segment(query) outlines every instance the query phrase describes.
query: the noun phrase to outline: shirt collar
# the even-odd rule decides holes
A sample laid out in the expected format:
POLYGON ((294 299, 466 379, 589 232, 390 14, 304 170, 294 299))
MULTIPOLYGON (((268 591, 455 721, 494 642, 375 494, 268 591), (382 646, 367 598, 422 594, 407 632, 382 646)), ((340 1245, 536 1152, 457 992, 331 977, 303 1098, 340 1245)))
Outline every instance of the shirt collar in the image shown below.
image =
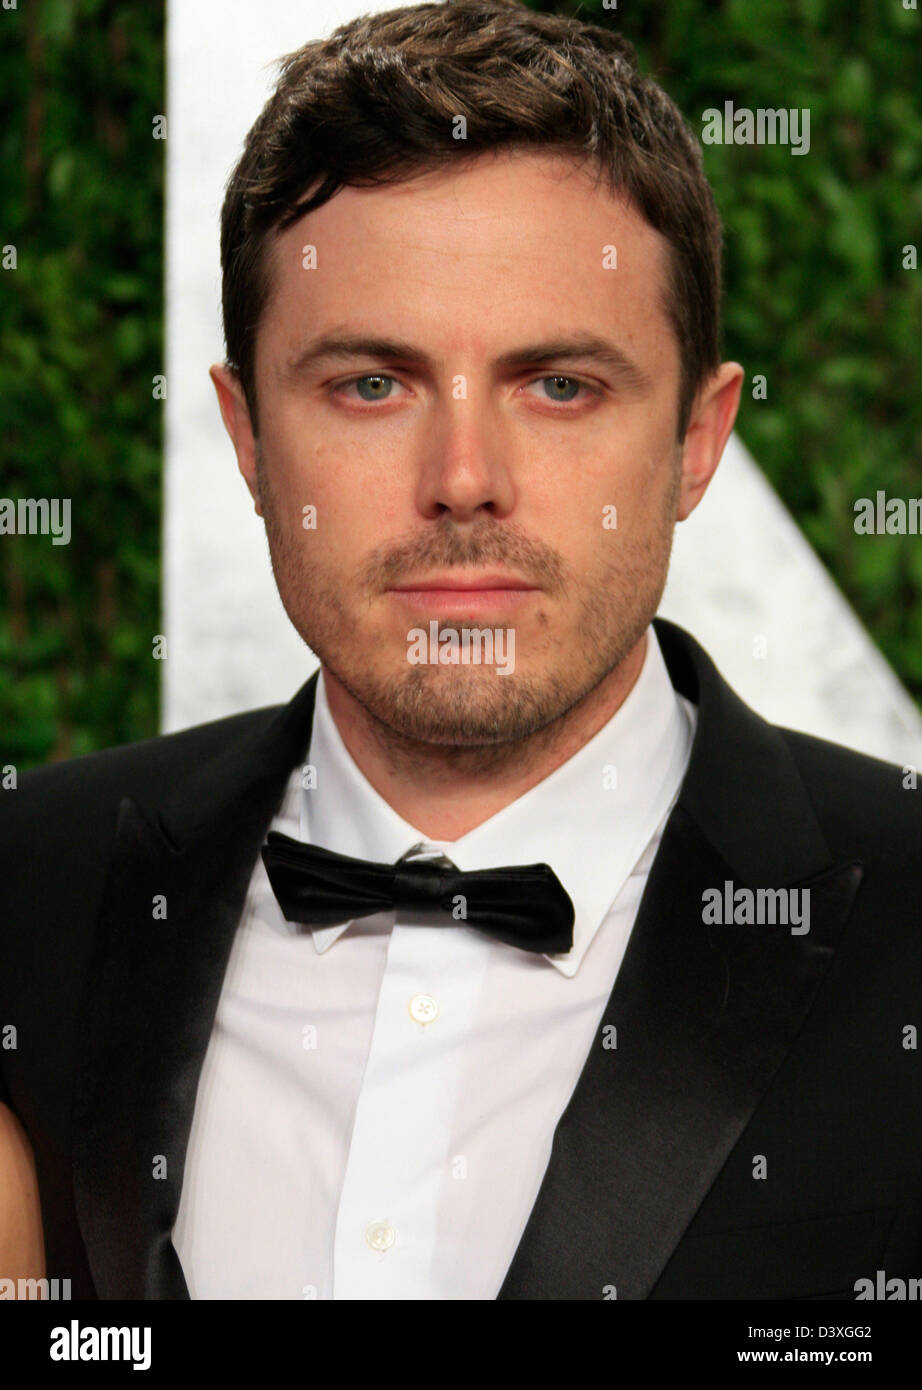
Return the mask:
MULTIPOLYGON (((442 852, 462 871, 536 862, 535 846, 540 846, 540 859, 553 869, 574 904, 573 946, 569 953, 545 956, 564 976, 574 976, 593 938, 678 793, 691 748, 694 709, 673 690, 653 626, 649 626, 641 673, 624 702, 597 734, 551 774, 473 830, 451 842, 431 840, 402 818, 373 788, 347 751, 328 706, 322 670, 318 679, 308 766, 313 769, 312 785, 303 789, 301 767, 294 771, 280 814, 297 817, 301 840, 351 856, 391 864, 415 847, 442 852)), ((312 927, 315 948, 322 953, 350 926, 312 927)))

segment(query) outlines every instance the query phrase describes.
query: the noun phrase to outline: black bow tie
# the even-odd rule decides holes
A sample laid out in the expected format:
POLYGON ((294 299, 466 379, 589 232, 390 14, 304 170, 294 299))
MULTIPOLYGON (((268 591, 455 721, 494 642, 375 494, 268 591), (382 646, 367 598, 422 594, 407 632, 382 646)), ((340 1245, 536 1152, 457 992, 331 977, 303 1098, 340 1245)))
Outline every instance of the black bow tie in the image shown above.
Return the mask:
POLYGON ((328 926, 393 909, 443 909, 459 921, 506 943, 540 954, 564 953, 572 949, 573 903, 554 873, 546 863, 464 872, 429 862, 401 861, 392 865, 365 861, 298 841, 277 832, 270 832, 261 853, 274 893, 287 920, 328 926))

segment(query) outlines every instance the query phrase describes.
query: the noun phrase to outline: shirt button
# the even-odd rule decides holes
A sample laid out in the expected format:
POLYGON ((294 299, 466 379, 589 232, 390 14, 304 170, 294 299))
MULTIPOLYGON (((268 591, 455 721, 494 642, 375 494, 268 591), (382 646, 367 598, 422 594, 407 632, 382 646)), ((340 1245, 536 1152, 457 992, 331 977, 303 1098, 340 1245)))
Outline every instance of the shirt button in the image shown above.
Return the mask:
POLYGON ((366 1228, 365 1235, 366 1242, 372 1250, 385 1251, 393 1245, 397 1236, 397 1231, 385 1221, 377 1221, 372 1223, 366 1228))
POLYGON ((425 994, 417 994, 411 1000, 409 1006, 409 1013, 414 1020, 423 1024, 427 1024, 434 1020, 438 1013, 438 1006, 436 1001, 432 996, 425 994))

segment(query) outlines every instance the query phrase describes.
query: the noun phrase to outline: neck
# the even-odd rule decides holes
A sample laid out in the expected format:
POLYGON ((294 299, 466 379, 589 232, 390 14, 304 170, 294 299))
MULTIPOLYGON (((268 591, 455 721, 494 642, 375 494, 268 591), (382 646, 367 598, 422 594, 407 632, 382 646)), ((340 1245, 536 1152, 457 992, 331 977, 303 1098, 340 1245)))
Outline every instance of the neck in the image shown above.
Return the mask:
POLYGON ((370 714, 324 666, 323 676, 329 709, 346 749, 367 780, 397 814, 431 840, 450 842, 468 833, 535 786, 578 752, 609 720, 622 705, 638 679, 644 661, 647 637, 645 633, 625 659, 569 710, 528 738, 511 743, 462 749, 418 742, 400 735, 370 714))

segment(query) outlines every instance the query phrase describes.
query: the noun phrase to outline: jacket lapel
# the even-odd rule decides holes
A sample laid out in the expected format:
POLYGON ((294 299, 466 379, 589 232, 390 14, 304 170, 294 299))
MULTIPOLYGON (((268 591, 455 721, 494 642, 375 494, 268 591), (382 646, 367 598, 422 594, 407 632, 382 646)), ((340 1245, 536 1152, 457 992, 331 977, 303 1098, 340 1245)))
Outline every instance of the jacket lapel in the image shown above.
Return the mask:
POLYGON ((499 1295, 500 1299, 646 1299, 796 1037, 831 960, 861 879, 860 863, 833 864, 785 739, 734 695, 698 644, 678 628, 657 619, 656 628, 674 686, 699 705, 699 723, 686 776, 650 874, 632 934, 594 1046, 558 1125, 542 1186, 499 1295), (703 925, 702 894, 729 881, 738 887, 810 887, 810 932, 795 936, 785 926, 703 925))
MULTIPOLYGON (((288 706, 257 721, 238 739, 230 727, 224 751, 183 778, 159 810, 145 810, 127 796, 122 801, 84 1000, 74 1106, 74 1183, 76 1207, 98 1298, 188 1299, 188 1291, 171 1237, 179 1202, 185 1156, 199 1080, 227 962, 254 863, 289 776, 308 747, 317 677, 313 676, 288 706)), ((191 734, 188 758, 197 756, 191 734)))

